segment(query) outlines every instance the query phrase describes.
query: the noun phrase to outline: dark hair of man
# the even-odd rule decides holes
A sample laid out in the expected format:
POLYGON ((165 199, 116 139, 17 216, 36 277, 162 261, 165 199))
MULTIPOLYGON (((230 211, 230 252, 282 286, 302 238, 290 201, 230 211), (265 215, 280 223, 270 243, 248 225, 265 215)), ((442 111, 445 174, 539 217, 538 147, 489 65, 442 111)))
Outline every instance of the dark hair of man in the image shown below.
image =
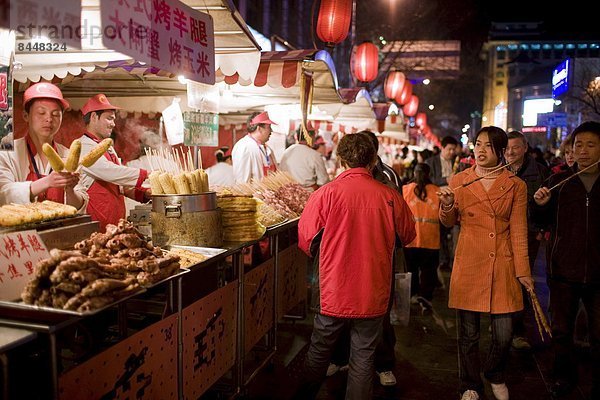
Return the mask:
POLYGON ((524 135, 524 134, 518 131, 512 131, 507 134, 508 139, 521 139, 524 145, 527 147, 527 140, 524 135))
POLYGON ((507 146, 508 142, 508 138, 506 132, 502 129, 498 127, 494 126, 487 126, 482 128, 476 133, 475 142, 481 133, 487 133, 489 140, 492 146, 492 150, 498 158, 500 165, 504 160, 504 152, 507 146))
POLYGON ((414 191, 415 194, 420 200, 425 201, 426 197, 427 197, 426 188, 427 185, 432 183, 430 179, 430 166, 425 163, 418 163, 414 169, 414 181, 416 184, 414 191))
POLYGON ((441 144, 442 148, 444 148, 448 145, 453 145, 458 146, 458 140, 452 136, 446 136, 442 138, 441 144))
POLYGON ((561 153, 564 153, 566 145, 567 146, 573 147, 574 141, 573 136, 571 133, 569 136, 568 134, 562 142, 561 141, 560 147, 561 153))
POLYGON ((374 133, 370 131, 365 130, 360 132, 359 133, 359 134, 363 134, 367 136, 373 145, 376 152, 378 151, 379 147, 379 141, 377 137, 374 133))
POLYGON ((338 145, 337 155, 339 156, 343 164, 344 164, 351 168, 366 168, 371 165, 375 158, 376 154, 375 150, 371 141, 367 135, 362 134, 349 134, 344 136, 340 141, 338 145))
POLYGON ((420 152, 420 153, 423 160, 424 161, 426 160, 432 156, 432 153, 429 149, 425 149, 420 152))
POLYGON ((592 133, 600 137, 600 123, 595 121, 588 121, 584 122, 574 129, 570 136, 572 137, 573 143, 576 141, 576 136, 581 133, 587 132, 592 133))
POLYGON ((109 111, 107 110, 96 110, 98 111, 93 111, 89 112, 85 115, 83 117, 84 124, 87 125, 90 123, 91 119, 92 113, 96 113, 96 114, 99 118, 105 111, 109 111))

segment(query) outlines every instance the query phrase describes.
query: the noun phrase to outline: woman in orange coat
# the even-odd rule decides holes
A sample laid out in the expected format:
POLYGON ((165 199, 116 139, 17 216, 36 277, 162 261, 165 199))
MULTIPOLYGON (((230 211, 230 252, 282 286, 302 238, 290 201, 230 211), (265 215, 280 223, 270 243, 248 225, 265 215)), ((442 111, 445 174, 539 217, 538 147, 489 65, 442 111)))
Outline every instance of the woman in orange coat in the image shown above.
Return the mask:
POLYGON ((448 187, 441 188, 439 194, 441 204, 439 216, 444 226, 451 227, 459 221, 461 226, 450 284, 449 307, 458 309, 459 333, 458 338, 460 387, 463 400, 478 400, 483 387, 480 375, 479 344, 481 313, 491 313, 492 342, 487 359, 483 365, 484 376, 491 384, 494 395, 498 400, 508 400, 509 396, 504 377, 506 362, 512 339, 512 313, 523 309, 522 286, 533 289, 533 283, 528 262, 526 209, 527 205, 527 190, 524 182, 505 169, 499 169, 508 140, 505 131, 497 127, 489 126, 481 129, 476 136, 475 151, 476 165, 452 177, 448 187), (461 186, 478 178, 482 178, 471 184, 461 186))
POLYGON ((414 169, 414 181, 402 187, 403 196, 414 216, 417 235, 415 239, 404 248, 404 252, 408 269, 412 273, 411 294, 417 295, 416 300, 425 307, 431 307, 431 302, 437 279, 436 271, 439 261, 440 238, 438 212, 439 208, 439 200, 436 194, 439 188, 430 181, 430 165, 423 163, 418 163, 414 169))

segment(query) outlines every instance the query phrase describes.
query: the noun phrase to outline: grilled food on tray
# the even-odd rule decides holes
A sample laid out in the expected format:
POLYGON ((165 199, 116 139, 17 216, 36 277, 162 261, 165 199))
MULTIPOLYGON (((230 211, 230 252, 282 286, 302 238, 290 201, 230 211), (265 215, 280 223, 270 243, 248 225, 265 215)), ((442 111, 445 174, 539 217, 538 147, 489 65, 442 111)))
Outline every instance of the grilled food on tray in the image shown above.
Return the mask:
POLYGON ((178 248, 172 248, 167 252, 170 254, 176 255, 180 257, 180 263, 183 268, 186 268, 204 261, 209 258, 204 255, 190 250, 178 248))
POLYGON ((10 204, 0 207, 0 226, 16 226, 25 224, 38 222, 71 216, 77 214, 77 208, 70 206, 46 200, 42 202, 26 204, 10 204))
POLYGON ((84 312, 101 308, 138 291, 144 286, 151 285, 172 275, 179 269, 179 257, 175 254, 164 255, 162 249, 153 246, 127 221, 121 220, 118 225, 108 225, 105 233, 94 233, 87 239, 76 244, 74 250, 51 250, 49 258, 40 261, 36 266, 34 279, 28 283, 21 296, 24 303, 84 312))

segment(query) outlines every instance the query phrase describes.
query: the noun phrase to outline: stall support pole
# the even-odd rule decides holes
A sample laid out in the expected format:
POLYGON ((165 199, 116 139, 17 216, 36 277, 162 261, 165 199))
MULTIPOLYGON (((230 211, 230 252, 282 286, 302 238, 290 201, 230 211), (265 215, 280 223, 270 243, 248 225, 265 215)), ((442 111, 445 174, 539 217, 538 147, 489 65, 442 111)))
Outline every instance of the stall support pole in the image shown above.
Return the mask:
POLYGON ((58 362, 57 345, 56 336, 55 332, 49 332, 50 356, 51 367, 52 381, 52 398, 55 400, 59 400, 58 375, 58 362))
POLYGON ((272 348, 273 354, 277 349, 277 326, 279 318, 278 312, 279 294, 279 281, 278 277, 279 273, 279 234, 277 234, 272 237, 272 249, 274 261, 274 275, 273 314, 272 344, 272 348))
POLYGON ((177 347, 178 357, 177 367, 178 371, 178 399, 183 400, 184 395, 183 370, 183 326, 182 299, 182 280, 180 276, 177 280, 177 306, 178 320, 177 324, 178 328, 178 343, 177 347))
POLYGON ((245 336, 244 331, 245 327, 244 314, 244 271, 243 250, 233 255, 233 262, 235 267, 237 267, 238 275, 238 298, 237 319, 238 317, 236 356, 237 361, 236 376, 236 394, 241 394, 242 387, 244 384, 244 368, 243 366, 245 357, 244 356, 245 349, 244 348, 245 336))

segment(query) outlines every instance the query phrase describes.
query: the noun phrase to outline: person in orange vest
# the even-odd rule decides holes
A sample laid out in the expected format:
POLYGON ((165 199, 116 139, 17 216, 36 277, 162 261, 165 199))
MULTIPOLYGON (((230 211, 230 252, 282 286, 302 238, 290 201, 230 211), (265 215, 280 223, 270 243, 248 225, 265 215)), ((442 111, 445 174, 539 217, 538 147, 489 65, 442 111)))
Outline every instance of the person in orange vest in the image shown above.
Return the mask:
POLYGON ((62 93, 58 87, 50 83, 42 82, 30 86, 25 92, 23 98, 23 117, 28 126, 28 131, 24 137, 14 140, 14 151, 0 152, 0 205, 11 203, 25 204, 37 201, 50 200, 55 202, 68 204, 77 208, 80 212, 84 212, 88 197, 84 187, 79 182, 79 174, 63 171, 54 171, 48 159, 42 150, 43 145, 47 143, 53 147, 59 157, 66 159, 69 149, 55 142, 54 138, 62 123, 63 112, 69 107, 69 103, 64 99, 62 93))
MULTIPOLYGON (((142 188, 142 184, 146 179, 149 173, 144 169, 128 167, 122 165, 113 147, 110 147, 98 161, 88 168, 82 168, 82 184, 86 187, 89 198, 89 202, 87 210, 93 220, 100 221, 100 230, 104 231, 107 224, 117 224, 120 219, 126 217, 124 195, 140 202, 148 201, 149 189, 142 188)), ((81 153, 82 157, 91 151, 103 139, 110 137, 115 124, 117 106, 112 105, 104 94, 98 94, 87 101, 82 110, 86 130, 81 138, 82 149, 81 153)))
POLYGON ((419 163, 414 167, 414 181, 402 187, 404 198, 414 216, 417 235, 415 239, 405 247, 404 251, 408 270, 412 273, 411 292, 414 296, 414 302, 420 303, 423 308, 430 308, 434 290, 437 282, 437 268, 439 261, 440 238, 438 213, 439 205, 439 199, 437 195, 439 188, 431 182, 429 164, 419 163))

